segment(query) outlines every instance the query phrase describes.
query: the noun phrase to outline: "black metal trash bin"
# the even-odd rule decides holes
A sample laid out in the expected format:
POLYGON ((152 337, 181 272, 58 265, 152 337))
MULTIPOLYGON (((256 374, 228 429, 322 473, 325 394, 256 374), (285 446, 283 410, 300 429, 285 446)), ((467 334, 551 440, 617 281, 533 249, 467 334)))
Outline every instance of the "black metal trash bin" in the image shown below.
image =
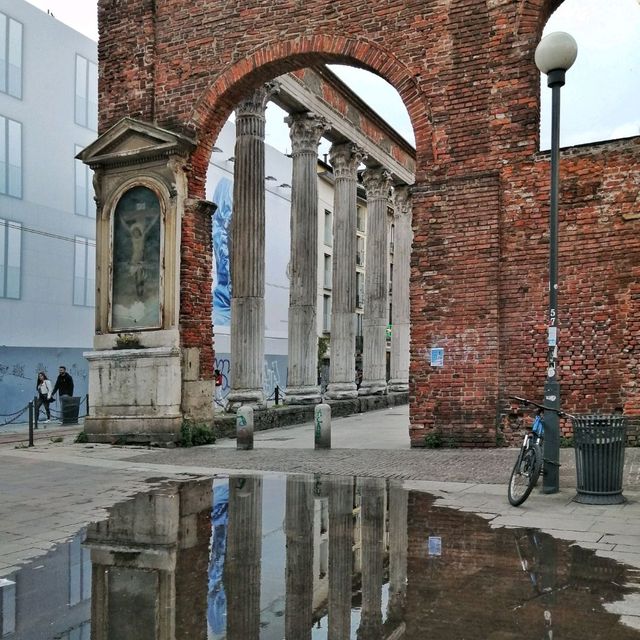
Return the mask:
POLYGON ((572 417, 573 424, 577 479, 577 494, 573 501, 588 504, 604 505, 621 503, 626 500, 622 495, 622 490, 626 436, 625 418, 620 415, 584 415, 572 417))
POLYGON ((81 397, 71 396, 62 396, 60 399, 60 407, 62 424, 78 424, 80 404, 81 397))

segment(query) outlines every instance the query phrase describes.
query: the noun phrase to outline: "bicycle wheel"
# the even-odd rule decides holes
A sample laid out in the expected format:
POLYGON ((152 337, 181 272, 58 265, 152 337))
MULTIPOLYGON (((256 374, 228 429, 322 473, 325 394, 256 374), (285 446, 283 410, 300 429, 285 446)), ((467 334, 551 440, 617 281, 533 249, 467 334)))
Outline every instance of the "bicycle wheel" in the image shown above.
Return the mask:
POLYGON ((519 506, 527 499, 536 483, 540 474, 542 462, 542 458, 540 447, 534 444, 527 448, 518 458, 511 474, 508 487, 508 497, 509 501, 512 506, 519 506))

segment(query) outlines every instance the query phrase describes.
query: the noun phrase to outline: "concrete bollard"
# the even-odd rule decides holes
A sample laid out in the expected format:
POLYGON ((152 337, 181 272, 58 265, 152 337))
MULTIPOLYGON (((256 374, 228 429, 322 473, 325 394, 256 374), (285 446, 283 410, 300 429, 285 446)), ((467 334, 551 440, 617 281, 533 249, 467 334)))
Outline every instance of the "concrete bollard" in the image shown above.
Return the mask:
POLYGON ((331 449, 331 407, 327 404, 318 404, 315 408, 315 449, 331 449))
POLYGON ((254 421, 253 408, 248 406, 242 406, 237 410, 236 421, 237 447, 238 450, 253 450, 254 421))

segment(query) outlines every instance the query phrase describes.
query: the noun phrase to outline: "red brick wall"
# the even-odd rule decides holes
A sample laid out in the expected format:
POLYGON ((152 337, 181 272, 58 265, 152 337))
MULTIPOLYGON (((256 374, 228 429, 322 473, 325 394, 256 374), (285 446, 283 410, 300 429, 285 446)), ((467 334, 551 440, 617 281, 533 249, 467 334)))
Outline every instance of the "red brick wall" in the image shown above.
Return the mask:
MULTIPOLYGON (((209 152, 222 125, 239 98, 250 89, 279 74, 324 62, 341 62, 373 69, 397 88, 410 114, 416 137, 417 154, 412 271, 411 435, 414 446, 423 446, 425 434, 435 430, 465 446, 493 446, 505 396, 515 393, 541 399, 544 377, 547 277, 548 155, 538 153, 539 78, 532 55, 548 17, 559 1, 508 2, 499 0, 375 0, 359 5, 349 0, 236 0, 232 2, 167 0, 100 0, 100 131, 128 114, 195 137, 199 145, 191 160, 190 196, 202 198, 209 152), (445 346, 445 368, 431 369, 427 357, 433 346, 445 346)), ((635 354, 639 290, 634 281, 640 258, 639 222, 622 217, 639 209, 640 138, 575 148, 563 154, 560 224, 560 358, 564 404, 568 411, 609 410, 622 405, 629 414, 640 415, 635 354)), ((199 225, 184 214, 182 288, 189 292, 181 315, 185 345, 206 339, 204 327, 199 335, 194 325, 195 300, 210 308, 210 287, 201 269, 190 269, 206 240, 186 233, 199 225)), ((205 357, 202 374, 211 366, 205 357)))

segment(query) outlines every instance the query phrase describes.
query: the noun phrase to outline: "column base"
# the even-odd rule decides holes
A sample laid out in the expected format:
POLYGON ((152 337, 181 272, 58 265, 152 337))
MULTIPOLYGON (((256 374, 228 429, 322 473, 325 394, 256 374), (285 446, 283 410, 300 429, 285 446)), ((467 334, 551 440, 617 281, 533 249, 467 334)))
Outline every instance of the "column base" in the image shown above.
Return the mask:
POLYGON ((360 396, 381 395, 385 395, 387 392, 387 384, 386 380, 380 380, 368 381, 364 380, 361 384, 360 388, 358 392, 360 396))
POLYGON ((284 403, 290 405, 304 405, 317 404, 321 403, 322 398, 319 386, 301 386, 297 387, 287 387, 284 403))
POLYGON ((348 383, 344 382, 329 383, 325 395, 327 399, 337 400, 350 399, 358 398, 358 390, 355 382, 348 383))
POLYGON ((409 389, 409 384, 408 380, 396 379, 391 379, 388 384, 388 392, 407 392, 409 389))
POLYGON ((267 406, 263 391, 255 389, 232 389, 226 397, 227 402, 226 411, 234 413, 242 406, 248 406, 256 410, 266 409, 267 406))

